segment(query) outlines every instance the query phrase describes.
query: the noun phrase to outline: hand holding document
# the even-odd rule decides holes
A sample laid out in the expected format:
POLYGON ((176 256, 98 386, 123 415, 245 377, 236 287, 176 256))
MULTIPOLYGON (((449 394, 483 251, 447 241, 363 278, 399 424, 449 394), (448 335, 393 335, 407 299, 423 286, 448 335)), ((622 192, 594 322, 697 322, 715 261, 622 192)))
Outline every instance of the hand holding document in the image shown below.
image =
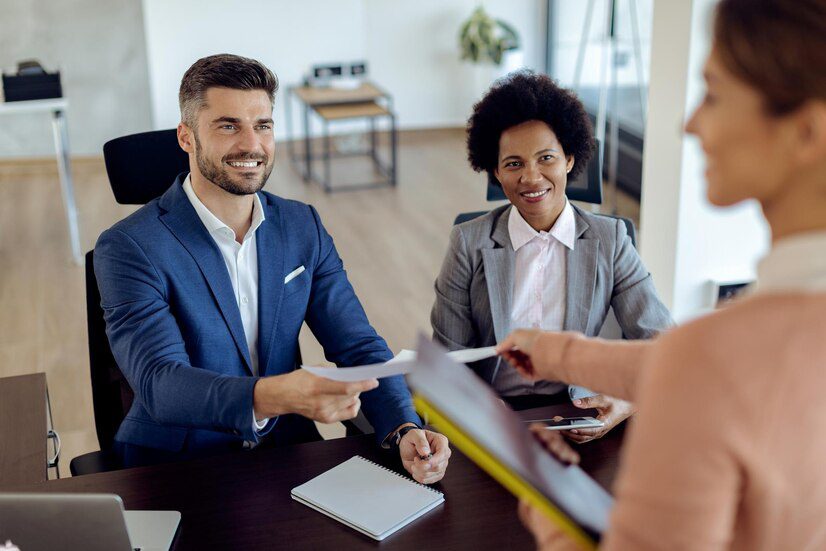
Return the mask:
MULTIPOLYGON (((303 369, 315 375, 336 381, 347 382, 361 381, 368 379, 379 379, 392 376, 408 374, 416 364, 416 352, 411 350, 403 349, 392 359, 385 363, 364 366, 340 368, 328 367, 314 367, 302 365, 303 369)), ((446 354, 456 362, 465 364, 496 356, 495 346, 481 348, 458 350, 446 354)))
POLYGON ((415 363, 414 361, 398 361, 396 362, 392 361, 382 364, 343 368, 327 367, 313 367, 301 365, 303 369, 315 375, 335 381, 348 382, 360 381, 370 379, 379 379, 392 376, 405 374, 409 372, 415 363))
POLYGON ((578 466, 561 462, 546 451, 529 432, 516 414, 502 402, 492 388, 464 366, 457 364, 441 347, 420 336, 416 364, 407 377, 417 411, 453 442, 457 448, 521 500, 529 503, 584 548, 593 548, 607 527, 609 514, 613 501, 610 495, 578 466))

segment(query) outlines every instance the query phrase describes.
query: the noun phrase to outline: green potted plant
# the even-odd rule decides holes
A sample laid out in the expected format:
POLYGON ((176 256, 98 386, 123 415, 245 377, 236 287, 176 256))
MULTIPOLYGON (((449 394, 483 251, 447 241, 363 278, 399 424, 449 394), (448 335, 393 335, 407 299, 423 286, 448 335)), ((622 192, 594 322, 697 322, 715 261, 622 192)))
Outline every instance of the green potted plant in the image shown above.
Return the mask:
POLYGON ((498 66, 502 64, 503 58, 506 52, 518 50, 520 46, 519 36, 515 29, 503 21, 492 17, 480 5, 463 24, 460 29, 459 38, 462 60, 467 60, 473 63, 491 63, 498 66))

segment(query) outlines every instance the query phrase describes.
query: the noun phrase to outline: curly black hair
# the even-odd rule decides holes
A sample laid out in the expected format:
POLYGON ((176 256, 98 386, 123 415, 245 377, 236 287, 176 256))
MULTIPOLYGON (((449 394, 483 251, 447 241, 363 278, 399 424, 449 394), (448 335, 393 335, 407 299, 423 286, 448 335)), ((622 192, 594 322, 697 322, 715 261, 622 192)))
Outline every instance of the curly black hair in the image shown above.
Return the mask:
POLYGON ((554 131, 566 155, 573 155, 576 160, 568 178, 574 179, 587 165, 595 149, 592 125, 583 105, 574 93, 557 85, 549 76, 526 70, 521 70, 509 74, 496 81, 486 95, 476 104, 467 125, 467 137, 468 159, 472 168, 477 172, 486 171, 493 176, 498 163, 499 143, 501 133, 512 127, 531 120, 542 120, 554 131))

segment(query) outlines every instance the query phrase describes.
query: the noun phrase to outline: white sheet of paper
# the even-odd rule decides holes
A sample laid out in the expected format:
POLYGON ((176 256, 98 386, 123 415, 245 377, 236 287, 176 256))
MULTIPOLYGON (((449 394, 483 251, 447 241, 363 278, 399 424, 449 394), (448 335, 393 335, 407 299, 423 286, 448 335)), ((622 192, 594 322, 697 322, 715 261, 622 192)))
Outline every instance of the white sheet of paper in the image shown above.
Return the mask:
MULTIPOLYGON (((469 363, 485 359, 496 356, 495 350, 495 346, 481 348, 457 350, 447 353, 448 357, 460 363, 469 363)), ((403 349, 392 359, 387 362, 389 364, 401 361, 414 361, 417 356, 414 350, 403 349)))
POLYGON ((449 352, 447 355, 453 360, 460 363, 470 363, 497 356, 496 355, 496 346, 490 346, 481 348, 460 350, 449 352))
POLYGON ((306 370, 315 375, 336 381, 347 382, 361 381, 375 378, 378 379, 408 373, 415 366, 415 361, 394 361, 392 360, 384 364, 380 364, 364 366, 340 368, 330 367, 312 367, 302 365, 302 369, 306 370))
POLYGON ((391 364, 399 362, 403 362, 414 361, 416 358, 416 351, 407 349, 403 349, 392 358, 392 359, 387 362, 387 364, 391 364))
MULTIPOLYGON (((383 364, 343 368, 327 367, 314 367, 302 365, 302 368, 315 375, 336 381, 345 382, 361 381, 374 378, 378 379, 391 376, 407 374, 415 366, 416 352, 412 350, 403 349, 390 360, 383 364)), ((495 346, 480 348, 459 350, 447 353, 453 360, 460 363, 469 363, 496 356, 495 346)))

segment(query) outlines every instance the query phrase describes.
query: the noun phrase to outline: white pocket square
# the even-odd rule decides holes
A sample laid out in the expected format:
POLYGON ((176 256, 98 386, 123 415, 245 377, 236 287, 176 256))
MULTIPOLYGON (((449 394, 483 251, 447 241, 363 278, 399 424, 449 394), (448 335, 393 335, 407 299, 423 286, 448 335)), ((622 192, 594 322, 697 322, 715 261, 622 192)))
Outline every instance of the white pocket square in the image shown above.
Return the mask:
POLYGON ((305 267, 302 265, 288 274, 285 278, 284 280, 284 284, 286 284, 298 276, 305 271, 305 267))

